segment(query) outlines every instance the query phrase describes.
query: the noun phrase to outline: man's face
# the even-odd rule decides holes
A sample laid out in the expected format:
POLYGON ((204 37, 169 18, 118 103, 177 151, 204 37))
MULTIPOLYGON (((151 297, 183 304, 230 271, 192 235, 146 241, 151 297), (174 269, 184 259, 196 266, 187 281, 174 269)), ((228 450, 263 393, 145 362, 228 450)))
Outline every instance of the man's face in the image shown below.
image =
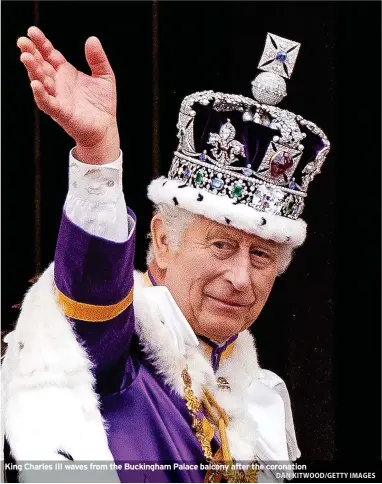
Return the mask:
POLYGON ((185 231, 179 251, 172 254, 166 270, 164 282, 196 334, 202 335, 220 343, 248 327, 256 320, 267 300, 277 275, 278 258, 280 248, 278 244, 198 216, 185 231))

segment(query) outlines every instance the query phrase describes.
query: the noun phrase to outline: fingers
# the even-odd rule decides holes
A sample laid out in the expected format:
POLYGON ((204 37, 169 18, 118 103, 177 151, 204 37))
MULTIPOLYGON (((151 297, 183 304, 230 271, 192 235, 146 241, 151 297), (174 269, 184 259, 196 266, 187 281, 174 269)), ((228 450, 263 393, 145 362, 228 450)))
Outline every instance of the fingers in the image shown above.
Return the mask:
POLYGON ((65 58, 58 50, 54 48, 52 44, 40 29, 34 26, 33 26, 28 29, 28 35, 40 53, 44 60, 51 64, 55 70, 61 65, 66 62, 65 58))
POLYGON ((29 78, 32 82, 35 80, 40 82, 51 96, 55 96, 55 82, 51 77, 46 75, 42 66, 40 62, 36 59, 34 55, 28 52, 23 52, 20 57, 21 62, 23 63, 27 70, 29 78))
MULTIPOLYGON (((17 45, 20 49, 22 53, 20 59, 26 68, 28 73, 29 78, 31 81, 36 80, 42 84, 48 93, 53 96, 55 95, 55 79, 56 71, 53 65, 44 59, 43 54, 32 40, 26 37, 20 37, 17 42, 17 45)), ((31 35, 43 43, 45 37, 40 30, 35 27, 31 27, 27 32, 31 31, 31 35)))
POLYGON ((31 86, 36 104, 43 112, 53 117, 57 115, 59 111, 59 106, 57 101, 55 97, 51 96, 44 87, 42 83, 36 79, 31 82, 31 86))
POLYGON ((85 55, 89 66, 94 77, 113 76, 113 71, 99 39, 96 37, 91 37, 86 40, 85 46, 85 55))
POLYGON ((43 69, 45 74, 53 79, 55 78, 55 74, 56 72, 52 65, 45 61, 40 53, 34 44, 29 38, 25 37, 20 37, 17 41, 17 45, 22 53, 28 53, 32 54, 35 58, 41 65, 43 69))

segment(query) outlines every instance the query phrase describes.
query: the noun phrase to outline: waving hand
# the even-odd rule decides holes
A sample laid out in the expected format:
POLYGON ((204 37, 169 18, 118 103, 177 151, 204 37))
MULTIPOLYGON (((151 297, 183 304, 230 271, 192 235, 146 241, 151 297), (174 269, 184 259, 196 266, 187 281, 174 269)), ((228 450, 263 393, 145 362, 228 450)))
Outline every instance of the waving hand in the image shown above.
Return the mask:
POLYGON ((116 116, 116 84, 114 74, 100 41, 95 37, 90 37, 85 44, 85 54, 87 62, 91 71, 91 76, 78 70, 66 60, 62 53, 57 50, 38 27, 29 27, 28 32, 28 37, 20 37, 16 43, 22 52, 20 59, 26 68, 30 79, 35 101, 38 107, 55 121, 76 141, 77 151, 86 152, 98 150, 107 151, 108 157, 117 158, 119 151, 119 140, 116 116))

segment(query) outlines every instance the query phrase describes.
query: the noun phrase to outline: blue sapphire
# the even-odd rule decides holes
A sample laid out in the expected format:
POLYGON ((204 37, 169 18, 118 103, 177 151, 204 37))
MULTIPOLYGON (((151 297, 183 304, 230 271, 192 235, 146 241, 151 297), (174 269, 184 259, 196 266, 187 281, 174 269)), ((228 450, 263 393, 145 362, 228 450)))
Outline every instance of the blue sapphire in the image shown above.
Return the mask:
POLYGON ((212 179, 212 184, 211 182, 212 188, 219 190, 224 186, 224 181, 219 178, 216 177, 212 179))
POLYGON ((201 153, 203 154, 200 154, 199 159, 200 161, 204 161, 206 160, 206 156, 205 153, 201 153))
POLYGON ((296 190, 297 188, 297 186, 295 182, 291 182, 289 185, 289 188, 293 190, 296 190))
POLYGON ((191 174, 191 170, 188 168, 186 168, 183 172, 183 179, 185 179, 189 178, 191 174))
POLYGON ((287 59, 287 53, 284 51, 279 51, 276 55, 276 60, 280 61, 284 63, 287 59))

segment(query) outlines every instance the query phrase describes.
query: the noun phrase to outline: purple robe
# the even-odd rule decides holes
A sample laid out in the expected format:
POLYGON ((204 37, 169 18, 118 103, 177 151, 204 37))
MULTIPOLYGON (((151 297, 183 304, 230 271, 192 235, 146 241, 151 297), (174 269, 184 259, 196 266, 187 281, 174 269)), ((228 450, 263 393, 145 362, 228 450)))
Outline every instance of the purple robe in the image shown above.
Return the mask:
MULTIPOLYGON (((200 444, 191 426, 191 419, 184 400, 172 391, 156 373, 153 367, 142 352, 135 329, 134 304, 130 304, 121 314, 105 322, 86 322, 75 319, 69 319, 80 341, 85 347, 93 364, 97 383, 96 391, 100 395, 101 413, 108 426, 108 439, 109 447, 116 463, 121 464, 123 469, 117 471, 121 482, 203 482, 205 470, 177 470, 139 471, 124 470, 124 463, 168 464, 174 462, 181 464, 206 463, 200 444)), ((64 212, 60 228, 55 256, 55 282, 58 289, 67 297, 77 302, 100 306, 116 304, 127 296, 133 285, 135 233, 124 243, 113 242, 91 235, 70 221, 64 212)), ((215 371, 219 365, 220 358, 228 344, 219 346, 210 341, 206 341, 212 348, 212 365, 215 371)), ((213 453, 220 447, 215 436, 211 442, 213 453)), ((129 209, 129 213, 135 220, 135 216, 129 209)))

